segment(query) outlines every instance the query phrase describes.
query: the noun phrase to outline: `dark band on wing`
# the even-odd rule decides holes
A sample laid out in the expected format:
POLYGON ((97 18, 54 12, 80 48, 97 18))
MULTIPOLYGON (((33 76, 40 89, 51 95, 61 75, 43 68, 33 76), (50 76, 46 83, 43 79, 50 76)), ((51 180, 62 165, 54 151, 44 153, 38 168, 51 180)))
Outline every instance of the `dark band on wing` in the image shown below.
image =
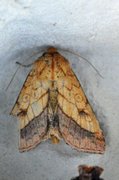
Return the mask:
POLYGON ((48 130, 48 124, 47 111, 47 107, 39 116, 35 118, 27 124, 24 128, 20 129, 20 147, 21 151, 32 149, 34 147, 42 141, 44 136, 47 134, 48 130), (24 140, 26 142, 24 148, 23 145, 21 145, 22 140, 24 140), (32 143, 30 144, 27 142, 32 141, 32 143))
POLYGON ((67 144, 68 144, 77 149, 78 150, 87 152, 98 153, 104 153, 105 147, 105 143, 104 139, 103 134, 100 135, 102 136, 98 138, 95 133, 93 133, 82 128, 75 122, 69 117, 66 115, 65 115, 63 111, 59 108, 58 110, 59 118, 59 128, 62 135, 67 144))

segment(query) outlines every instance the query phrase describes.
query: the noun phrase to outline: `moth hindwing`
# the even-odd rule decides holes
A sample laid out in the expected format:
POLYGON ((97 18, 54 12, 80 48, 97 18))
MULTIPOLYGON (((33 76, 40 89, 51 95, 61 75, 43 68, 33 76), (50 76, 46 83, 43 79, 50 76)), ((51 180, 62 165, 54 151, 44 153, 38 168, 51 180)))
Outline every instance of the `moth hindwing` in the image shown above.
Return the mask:
POLYGON ((86 152, 99 153, 104 153, 105 147, 105 142, 103 134, 95 115, 88 101, 78 80, 76 76, 70 66, 68 61, 63 56, 59 54, 55 48, 49 48, 47 52, 42 55, 36 62, 35 60, 33 67, 26 80, 21 90, 17 100, 12 110, 12 114, 18 116, 20 124, 20 140, 19 147, 20 151, 26 151, 32 149, 42 141, 51 138, 53 143, 58 143, 61 138, 63 138, 67 144, 78 150, 86 152))

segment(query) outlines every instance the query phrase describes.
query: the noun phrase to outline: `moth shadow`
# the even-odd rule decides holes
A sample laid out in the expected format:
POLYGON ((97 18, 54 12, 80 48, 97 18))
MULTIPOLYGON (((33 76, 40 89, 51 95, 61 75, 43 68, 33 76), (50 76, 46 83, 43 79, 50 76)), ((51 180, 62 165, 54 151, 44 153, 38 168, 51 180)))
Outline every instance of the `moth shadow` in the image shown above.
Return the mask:
POLYGON ((54 152, 55 150, 55 154, 56 152, 58 156, 65 158, 70 158, 79 157, 77 158, 81 157, 82 158, 90 155, 92 153, 88 153, 80 151, 77 150, 72 148, 72 147, 67 144, 66 144, 64 140, 60 140, 60 141, 59 143, 54 145, 54 143, 53 145, 49 139, 46 143, 48 143, 48 146, 49 150, 53 151, 54 152))
POLYGON ((48 46, 44 45, 45 46, 39 46, 41 47, 36 46, 31 48, 32 47, 27 48, 23 48, 19 49, 16 51, 12 53, 12 57, 8 57, 11 59, 14 59, 14 62, 18 61, 24 63, 35 62, 33 61, 37 60, 37 58, 41 56, 43 52, 47 49, 48 46))
POLYGON ((104 112, 103 113, 103 108, 97 104, 96 103, 95 108, 94 110, 96 115, 99 120, 99 123, 104 134, 105 140, 106 142, 106 146, 107 144, 109 147, 110 143, 110 138, 108 130, 107 118, 104 112))
POLYGON ((110 144, 110 133, 108 131, 108 126, 107 122, 108 124, 106 113, 104 112, 104 108, 98 104, 96 100, 95 99, 94 95, 92 94, 93 93, 88 90, 90 89, 87 89, 87 86, 85 89, 88 95, 86 96, 91 98, 88 99, 93 109, 94 113, 96 116, 99 122, 99 124, 104 134, 105 139, 106 143, 106 146, 109 146, 110 144))

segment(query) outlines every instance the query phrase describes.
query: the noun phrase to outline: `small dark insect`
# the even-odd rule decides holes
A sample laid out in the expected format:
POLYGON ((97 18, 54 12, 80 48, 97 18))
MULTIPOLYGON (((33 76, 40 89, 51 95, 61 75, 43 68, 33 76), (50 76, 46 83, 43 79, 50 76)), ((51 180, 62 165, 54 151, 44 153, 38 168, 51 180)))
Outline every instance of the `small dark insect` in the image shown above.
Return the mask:
POLYGON ((102 175, 103 170, 104 169, 98 166, 94 166, 80 165, 78 168, 79 174, 80 175, 71 179, 72 180, 105 180, 101 178, 100 177, 101 173, 102 175))

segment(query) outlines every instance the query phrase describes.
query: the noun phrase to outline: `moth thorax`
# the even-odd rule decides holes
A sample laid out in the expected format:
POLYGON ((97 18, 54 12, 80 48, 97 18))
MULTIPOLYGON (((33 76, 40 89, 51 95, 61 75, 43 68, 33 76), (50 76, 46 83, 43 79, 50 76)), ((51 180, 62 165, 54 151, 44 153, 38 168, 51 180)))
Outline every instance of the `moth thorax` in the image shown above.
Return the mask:
POLYGON ((57 98, 58 92, 55 90, 50 90, 49 93, 49 103, 51 107, 53 112, 55 112, 57 105, 57 98))
POLYGON ((57 90, 57 82, 54 80, 50 80, 50 90, 57 90))

